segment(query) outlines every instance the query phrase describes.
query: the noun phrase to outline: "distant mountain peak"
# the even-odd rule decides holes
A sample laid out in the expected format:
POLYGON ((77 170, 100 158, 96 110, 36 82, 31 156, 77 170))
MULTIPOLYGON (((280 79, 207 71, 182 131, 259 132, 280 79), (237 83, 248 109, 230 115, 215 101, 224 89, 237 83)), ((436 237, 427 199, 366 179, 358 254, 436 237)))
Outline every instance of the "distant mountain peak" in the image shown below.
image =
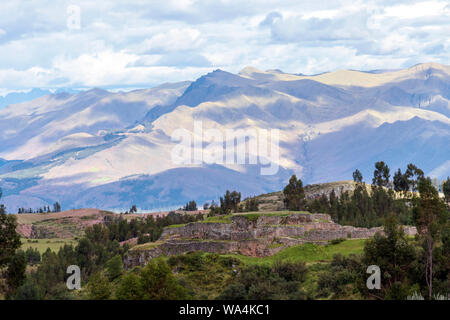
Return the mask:
POLYGON ((250 66, 246 66, 237 74, 242 75, 250 75, 254 73, 264 73, 264 72, 256 68, 250 66))

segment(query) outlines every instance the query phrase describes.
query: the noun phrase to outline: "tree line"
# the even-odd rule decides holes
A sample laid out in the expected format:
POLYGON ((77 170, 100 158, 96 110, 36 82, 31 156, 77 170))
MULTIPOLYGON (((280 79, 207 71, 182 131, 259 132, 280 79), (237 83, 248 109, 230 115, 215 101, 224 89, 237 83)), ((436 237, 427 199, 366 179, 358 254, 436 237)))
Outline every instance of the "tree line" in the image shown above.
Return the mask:
POLYGON ((37 209, 28 208, 28 209, 21 207, 22 208, 18 208, 18 214, 25 214, 44 213, 50 213, 61 212, 61 206, 59 202, 55 202, 52 207, 52 209, 48 206, 41 207, 37 209))
MULTIPOLYGON (((413 212, 411 206, 412 199, 418 195, 413 192, 418 191, 418 186, 421 180, 429 180, 432 185, 431 178, 426 178, 422 170, 413 164, 408 165, 404 174, 399 168, 393 181, 390 180, 390 170, 386 163, 380 161, 375 163, 375 169, 373 173, 372 183, 369 187, 364 183, 362 173, 357 168, 353 173, 353 180, 357 183, 353 192, 338 190, 339 194, 333 189, 329 195, 325 194, 313 199, 307 199, 302 181, 294 175, 290 178, 289 182, 283 190, 285 208, 289 210, 306 210, 312 212, 320 212, 330 214, 334 221, 340 224, 367 228, 381 226, 386 218, 391 214, 395 214, 401 224, 413 225, 413 212), (399 194, 404 195, 399 198, 399 194)), ((447 202, 450 198, 450 179, 448 178, 443 184, 444 197, 447 202)))

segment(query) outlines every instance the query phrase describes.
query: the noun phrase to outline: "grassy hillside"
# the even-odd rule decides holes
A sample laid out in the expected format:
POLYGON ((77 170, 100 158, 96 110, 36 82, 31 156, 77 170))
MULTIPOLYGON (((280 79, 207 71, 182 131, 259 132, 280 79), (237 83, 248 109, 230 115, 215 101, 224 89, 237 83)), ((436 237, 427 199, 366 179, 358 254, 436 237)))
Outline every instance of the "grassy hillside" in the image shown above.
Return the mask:
POLYGON ((72 239, 63 239, 65 238, 59 239, 29 239, 23 238, 21 239, 22 243, 21 249, 25 251, 26 250, 31 247, 32 249, 36 248, 41 254, 45 252, 49 247, 51 251, 52 251, 56 253, 62 247, 66 244, 69 244, 76 245, 77 241, 78 240, 72 239))
POLYGON ((346 240, 336 244, 320 245, 308 243, 287 248, 272 256, 264 257, 253 257, 235 254, 225 255, 230 257, 234 257, 246 264, 252 265, 257 264, 272 264, 278 260, 288 260, 292 262, 302 261, 307 263, 328 262, 332 260, 334 254, 338 254, 339 253, 345 256, 352 254, 359 254, 363 252, 364 245, 366 241, 365 239, 356 239, 352 240, 346 240))

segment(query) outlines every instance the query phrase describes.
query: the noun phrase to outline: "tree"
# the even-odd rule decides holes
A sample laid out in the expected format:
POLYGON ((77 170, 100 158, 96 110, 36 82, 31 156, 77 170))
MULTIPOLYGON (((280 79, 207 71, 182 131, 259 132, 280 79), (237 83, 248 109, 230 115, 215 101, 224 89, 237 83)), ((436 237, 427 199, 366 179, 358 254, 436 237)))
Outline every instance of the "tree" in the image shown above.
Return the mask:
POLYGON ((184 210, 187 211, 196 211, 197 209, 197 205, 195 201, 193 200, 191 201, 190 201, 185 205, 184 210))
POLYGON ((389 183, 390 174, 390 170, 388 166, 382 161, 380 161, 375 163, 374 177, 373 178, 372 183, 374 186, 381 187, 388 187, 389 183))
POLYGON ((450 202, 450 177, 447 177, 447 179, 443 184, 443 185, 442 192, 443 190, 445 200, 447 203, 450 202))
POLYGON ((59 202, 55 202, 53 206, 53 212, 60 212, 61 210, 61 204, 60 206, 59 202))
POLYGON ((130 207, 129 213, 136 213, 137 212, 137 208, 136 205, 132 205, 131 209, 130 207))
POLYGON ((116 291, 116 298, 120 300, 139 300, 143 298, 143 291, 139 276, 133 273, 129 273, 122 278, 120 282, 116 291))
POLYGON ((353 173, 353 180, 357 183, 362 183, 362 181, 363 177, 361 173, 357 168, 353 173))
POLYGON ((247 212, 259 211, 258 205, 258 201, 256 197, 252 197, 245 200, 245 206, 244 210, 247 212))
POLYGON ((414 165, 415 164, 410 163, 409 165, 408 163, 407 169, 405 172, 405 176, 407 180, 408 186, 408 191, 410 188, 413 192, 417 191, 418 182, 422 179, 424 178, 424 173, 421 169, 414 165))
POLYGON ((148 300, 172 300, 187 299, 187 293, 185 289, 178 283, 168 265, 164 260, 156 258, 158 259, 152 259, 140 273, 141 283, 143 291, 143 299, 148 300))
POLYGON ((15 300, 39 300, 42 298, 41 295, 39 288, 36 282, 32 277, 28 277, 25 281, 23 285, 17 289, 15 294, 14 297, 15 300))
MULTIPOLYGON (((234 212, 238 212, 238 206, 241 199, 241 193, 236 191, 231 191, 227 190, 224 196, 220 198, 220 210, 222 214, 228 214, 233 211, 234 212)), ((211 206, 211 210, 214 211, 213 206, 212 204, 211 206)))
POLYGON ((32 265, 39 263, 41 260, 41 256, 39 251, 35 248, 29 247, 25 252, 27 263, 31 264, 32 265))
POLYGON ((397 172, 394 175, 393 180, 394 190, 398 192, 402 192, 406 193, 408 190, 409 189, 408 184, 408 180, 405 174, 402 174, 400 167, 397 172))
POLYGON ((241 193, 236 191, 232 191, 231 194, 231 201, 232 207, 234 212, 238 212, 238 204, 240 203, 241 197, 241 193))
POLYGON ((0 268, 8 263, 9 261, 15 253, 16 249, 17 249, 21 246, 20 235, 16 232, 17 224, 17 220, 16 216, 7 214, 5 212, 4 207, 0 207, 0 268))
POLYGON ((296 300, 305 299, 306 295, 301 288, 302 283, 305 281, 308 270, 303 262, 299 262, 295 263, 287 261, 278 261, 271 266, 267 265, 253 265, 243 268, 232 281, 224 289, 217 299, 231 300, 242 299, 262 300, 266 299, 283 300, 291 299, 296 300))
POLYGON ((90 300, 106 300, 110 298, 111 296, 112 287, 108 280, 108 278, 103 273, 99 272, 91 276, 87 287, 88 291, 88 296, 90 300))
POLYGON ((25 279, 25 272, 27 263, 25 254, 22 250, 18 250, 16 254, 11 258, 8 264, 7 275, 7 282, 9 290, 9 295, 15 292, 17 288, 19 288, 23 283, 25 279))
POLYGON ((120 255, 117 255, 112 258, 106 262, 106 268, 108 277, 111 281, 117 278, 122 274, 123 268, 122 263, 122 259, 120 255))
POLYGON ((423 242, 426 256, 425 276, 428 289, 428 294, 430 299, 432 298, 433 286, 433 251, 440 238, 443 228, 445 228, 448 217, 448 213, 446 205, 439 197, 438 191, 433 186, 430 178, 421 178, 418 183, 418 189, 420 197, 413 199, 413 217, 419 234, 423 242))
MULTIPOLYGON (((392 215, 385 220, 384 227, 385 236, 378 233, 372 238, 367 241, 365 247, 362 261, 364 266, 376 265, 380 268, 382 273, 381 286, 381 290, 375 294, 367 290, 365 286, 360 287, 362 292, 380 299, 405 299, 409 292, 408 291, 406 277, 409 269, 411 268, 416 257, 416 253, 413 245, 409 244, 407 237, 404 232, 403 228, 398 222, 397 218, 392 215)), ((366 273, 362 277, 367 278, 366 273)))
POLYGON ((297 179, 296 175, 292 175, 290 179, 288 184, 283 190, 284 198, 284 202, 287 209, 292 211, 299 210, 303 210, 305 203, 305 194, 303 186, 301 179, 297 179))

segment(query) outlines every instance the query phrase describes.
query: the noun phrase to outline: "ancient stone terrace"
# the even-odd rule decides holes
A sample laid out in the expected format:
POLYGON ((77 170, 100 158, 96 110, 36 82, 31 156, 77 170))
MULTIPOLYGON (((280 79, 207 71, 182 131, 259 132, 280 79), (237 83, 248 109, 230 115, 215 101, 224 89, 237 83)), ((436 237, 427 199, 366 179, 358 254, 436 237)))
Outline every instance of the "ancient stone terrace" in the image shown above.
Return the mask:
MULTIPOLYGON (((383 232, 382 228, 360 228, 349 226, 342 226, 332 221, 331 217, 326 214, 292 213, 294 214, 254 214, 250 215, 242 214, 231 216, 227 222, 193 222, 182 226, 165 228, 158 242, 147 247, 145 245, 132 250, 125 260, 125 268, 144 264, 150 259, 162 255, 174 255, 194 251, 201 251, 217 253, 236 253, 251 256, 270 256, 290 246, 308 243, 325 244, 332 240, 339 239, 363 239, 372 237, 378 232, 383 232)), ((415 227, 404 227, 406 233, 412 235, 416 233, 415 227)))

